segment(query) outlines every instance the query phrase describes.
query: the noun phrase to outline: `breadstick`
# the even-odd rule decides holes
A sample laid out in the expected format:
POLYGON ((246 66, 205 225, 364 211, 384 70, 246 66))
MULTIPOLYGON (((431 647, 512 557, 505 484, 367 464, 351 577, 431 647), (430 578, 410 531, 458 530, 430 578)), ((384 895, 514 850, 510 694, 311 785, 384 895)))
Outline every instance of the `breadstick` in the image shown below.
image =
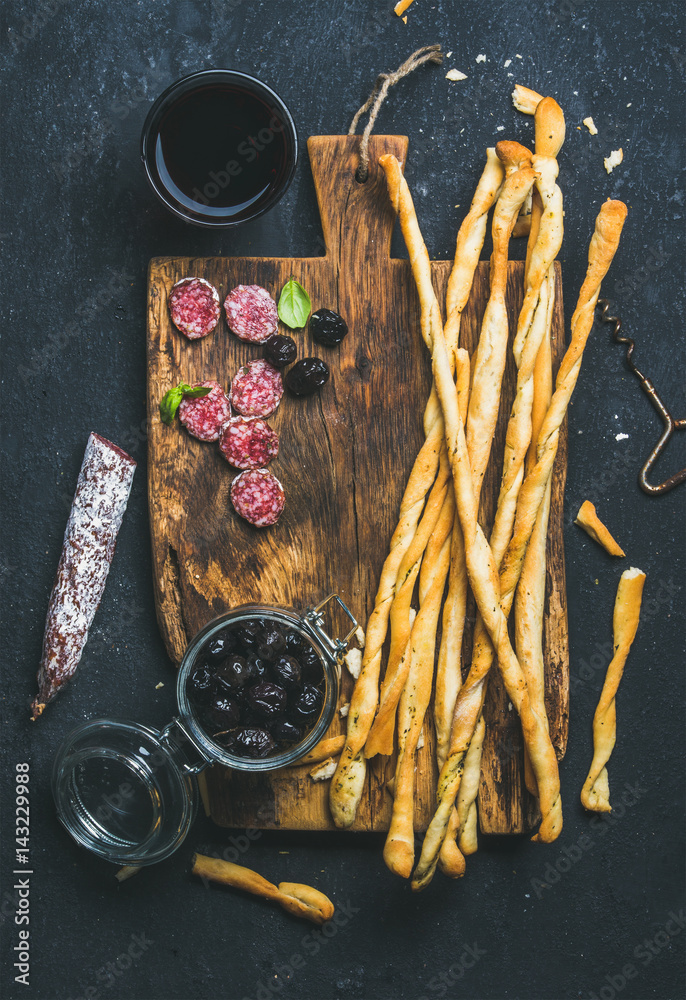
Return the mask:
POLYGON ((584 501, 578 513, 574 523, 583 528, 589 536, 604 548, 611 555, 621 557, 625 556, 624 552, 606 527, 598 517, 595 506, 589 501, 584 501))
POLYGON ((534 115, 538 105, 543 99, 542 95, 530 89, 518 84, 516 84, 512 93, 512 100, 516 109, 528 115, 534 115))
MULTIPOLYGON (((558 433, 578 376, 584 347, 593 324, 593 312, 602 281, 616 251, 627 210, 623 203, 608 201, 601 208, 589 249, 589 265, 572 321, 572 339, 558 373, 557 387, 540 432, 537 463, 527 476, 520 491, 514 536, 504 560, 505 583, 513 589, 505 592, 505 607, 509 608, 526 547, 550 474, 556 450, 558 433)), ((483 681, 468 687, 465 682, 457 698, 451 748, 439 778, 438 807, 426 834, 420 859, 412 880, 413 889, 420 890, 430 883, 461 779, 465 755, 482 706, 483 681)), ((472 491, 463 471, 457 485, 457 502, 466 545, 468 572, 477 601, 487 614, 501 669, 507 654, 507 632, 502 609, 496 608, 497 585, 491 552, 477 526, 472 491), (485 594, 491 597, 491 601, 483 600, 485 594), (480 554, 484 565, 478 564, 480 554)), ((559 783, 556 760, 547 775, 545 753, 540 758, 538 746, 532 760, 535 769, 545 829, 540 829, 536 839, 554 839, 560 829, 559 794, 555 794, 555 783, 559 783)), ((453 465, 453 473, 460 473, 460 465, 467 467, 464 443, 457 435, 457 463, 453 465)), ((523 729, 530 724, 530 705, 526 703, 527 718, 520 712, 523 729)), ((545 723, 538 717, 539 725, 545 729, 545 723)))
POLYGON ((318 763, 327 759, 338 755, 342 751, 344 744, 346 738, 342 735, 324 738, 311 749, 308 753, 288 767, 300 767, 318 763))
POLYGON ((319 925, 326 923, 333 917, 334 907, 331 901, 317 889, 303 884, 283 882, 276 886, 254 871, 223 860, 195 854, 192 860, 192 873, 206 879, 241 889, 265 899, 275 901, 287 911, 319 925))
MULTIPOLYGON (((564 116, 558 104, 550 97, 540 101, 535 113, 536 131, 536 153, 533 160, 537 172, 536 187, 538 196, 526 270, 525 297, 519 316, 513 350, 518 369, 517 388, 507 428, 501 485, 490 543, 498 568, 512 533, 518 494, 523 480, 526 455, 531 439, 531 418, 534 390, 534 369, 541 342, 550 330, 554 297, 554 275, 552 265, 562 243, 563 229, 562 195, 556 181, 558 170, 556 158, 564 140, 565 131, 564 116)), ((467 791, 460 785, 460 813, 470 815, 470 829, 476 832, 476 804, 466 802, 467 791)), ((470 673, 471 678, 480 682, 491 667, 487 654, 470 673)), ((483 623, 476 622, 474 650, 484 638, 483 623)), ((475 750, 468 755, 471 770, 480 767, 480 754, 475 750)), ((459 843, 468 854, 477 849, 474 840, 463 838, 459 843)), ((478 783, 470 779, 470 790, 478 791, 478 783)))
POLYGON ((633 567, 623 572, 620 579, 615 602, 613 620, 614 642, 614 655, 609 665, 598 705, 593 719, 593 737, 594 749, 592 763, 581 793, 582 804, 587 810, 599 812, 610 812, 608 771, 606 766, 613 751, 616 739, 616 695, 630 648, 637 633, 645 575, 641 570, 633 567))
MULTIPOLYGON (((459 406, 435 297, 430 310, 433 373, 444 416, 449 457, 451 462, 458 509, 464 537, 468 575, 481 613, 496 646, 499 664, 508 692, 518 709, 525 732, 533 749, 532 756, 540 789, 543 820, 538 836, 546 840, 554 839, 561 825, 557 763, 547 732, 530 708, 524 680, 509 639, 506 622, 499 606, 498 578, 491 550, 478 523, 472 478, 464 430, 459 415, 459 406)), ((421 256, 422 241, 408 188, 395 157, 387 155, 379 160, 386 174, 391 200, 400 207, 400 219, 414 273, 421 256)), ((439 784, 441 823, 441 837, 437 840, 429 871, 423 871, 421 859, 413 881, 414 888, 421 888, 432 876, 441 842, 451 813, 457 788, 451 789, 451 797, 445 796, 445 782, 439 784)), ((449 757, 443 771, 449 766, 449 757)))
POLYGON ((398 713, 398 758, 396 766, 392 817, 384 849, 384 860, 389 869, 404 878, 409 878, 414 860, 414 835, 413 820, 415 751, 431 695, 437 623, 450 561, 450 541, 454 516, 454 492, 449 490, 437 528, 427 548, 422 572, 425 577, 425 594, 413 626, 406 656, 408 664, 407 679, 401 694, 398 713))
MULTIPOLYGON (((391 611, 391 646, 388 663, 379 698, 379 709, 365 745, 365 757, 370 758, 379 753, 389 756, 393 751, 393 738, 397 705, 407 677, 410 661, 403 655, 409 636, 409 606, 423 549, 421 540, 416 538, 399 569, 394 602, 391 611)), ((451 367, 455 362, 455 352, 461 315, 467 300, 485 233, 488 207, 499 190, 499 181, 502 177, 502 167, 496 170, 493 152, 489 149, 486 165, 477 189, 470 212, 458 235, 455 263, 449 284, 447 299, 449 318, 446 324, 446 339, 449 346, 451 367)), ((424 300, 434 292, 430 282, 426 280, 426 272, 430 267, 426 249, 418 252, 416 264, 424 300)), ((502 243, 507 257, 508 219, 499 219, 497 228, 498 248, 498 260, 502 257, 502 243)), ((449 468, 446 456, 444 469, 446 488, 449 472, 449 468)), ((430 336, 424 328, 424 338, 431 349, 430 336)), ((413 228, 413 237, 416 243, 418 227, 413 228)), ((501 281, 503 288, 506 280, 506 260, 504 277, 501 281)), ((496 223, 494 219, 494 246, 496 241, 496 223)), ((443 433, 443 423, 440 417, 440 426, 443 433)), ((499 275, 503 267, 499 263, 499 275)))

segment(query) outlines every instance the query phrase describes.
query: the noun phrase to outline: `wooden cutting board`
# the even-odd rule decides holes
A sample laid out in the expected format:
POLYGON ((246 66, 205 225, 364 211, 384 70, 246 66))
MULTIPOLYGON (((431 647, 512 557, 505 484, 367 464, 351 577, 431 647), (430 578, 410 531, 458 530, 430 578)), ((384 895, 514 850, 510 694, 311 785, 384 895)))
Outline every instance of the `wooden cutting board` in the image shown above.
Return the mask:
MULTIPOLYGON (((149 497, 156 605, 160 628, 171 659, 178 663, 191 636, 208 621, 235 605, 255 600, 304 608, 337 591, 363 625, 369 615, 408 474, 423 440, 422 415, 431 385, 430 360, 420 335, 418 301, 408 262, 389 258, 394 220, 378 158, 390 151, 404 164, 409 140, 402 136, 374 136, 370 145, 371 172, 366 184, 355 181, 358 141, 350 136, 311 137, 308 148, 326 247, 326 256, 314 258, 156 258, 149 263, 148 338, 149 497), (337 349, 314 345, 307 331, 294 333, 300 356, 319 355, 329 363, 332 377, 322 392, 301 400, 286 395, 270 422, 280 435, 280 453, 272 468, 286 489, 287 509, 272 529, 255 529, 235 515, 228 499, 233 473, 215 445, 201 443, 178 428, 161 425, 157 404, 167 390, 182 380, 192 384, 212 377, 227 387, 241 364, 261 356, 261 348, 241 342, 228 331, 224 315, 213 335, 191 343, 171 325, 166 296, 174 283, 185 276, 203 276, 219 289, 222 300, 235 285, 256 283, 275 295, 292 275, 309 291, 314 308, 333 308, 348 320, 350 334, 337 349)), ((328 783, 313 783, 303 767, 255 777, 215 767, 206 775, 211 815, 220 826, 333 830, 328 808, 328 783)), ((480 800, 482 829, 488 832, 522 832, 535 821, 535 806, 523 787, 521 731, 497 675, 489 688, 488 731, 480 800)), ((565 428, 555 469, 550 525, 546 645, 548 707, 554 743, 561 757, 566 746, 568 707, 568 659, 562 530, 566 448, 565 428)), ((384 766, 390 771, 395 761, 377 757, 368 770, 367 788, 353 830, 385 831, 390 820, 390 799, 383 785, 384 766)), ((498 492, 506 423, 514 393, 516 374, 511 357, 506 372, 497 434, 482 496, 482 522, 489 528, 498 492)), ((425 722, 426 745, 418 754, 415 828, 425 829, 432 813, 436 779, 432 720, 425 722)), ((461 344, 473 352, 488 294, 488 263, 480 263, 462 323, 461 344)), ((509 264, 507 302, 512 332, 522 299, 523 264, 509 264)), ((555 362, 559 364, 564 340, 560 271, 558 266, 553 336, 555 362)), ((436 292, 443 307, 451 261, 432 263, 436 292)), ((340 703, 349 702, 353 682, 344 668, 340 703)), ((469 661, 473 607, 465 641, 465 658, 469 661)), ((341 732, 341 719, 336 717, 329 734, 341 732)))

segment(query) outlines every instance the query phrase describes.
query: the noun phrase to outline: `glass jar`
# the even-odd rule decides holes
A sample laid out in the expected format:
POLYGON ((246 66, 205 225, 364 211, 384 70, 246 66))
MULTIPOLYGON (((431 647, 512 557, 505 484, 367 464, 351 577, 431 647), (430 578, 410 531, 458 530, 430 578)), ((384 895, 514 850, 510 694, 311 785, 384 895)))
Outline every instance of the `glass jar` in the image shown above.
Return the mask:
POLYGON ((198 799, 196 774, 214 762, 238 770, 258 772, 282 768, 304 757, 325 734, 334 716, 338 700, 340 660, 358 624, 338 595, 332 595, 302 615, 290 608, 248 603, 215 619, 198 632, 187 647, 177 675, 177 702, 180 713, 160 732, 138 723, 107 719, 90 721, 74 729, 60 746, 53 765, 52 788, 59 819, 76 842, 115 864, 142 866, 167 858, 181 845, 196 815, 198 799), (186 682, 207 642, 223 628, 256 618, 272 621, 300 634, 314 648, 320 659, 324 677, 324 700, 318 718, 302 741, 282 752, 258 760, 234 755, 213 740, 201 725, 186 692, 186 682), (323 608, 333 599, 350 620, 352 627, 344 639, 331 638, 324 629, 323 608))

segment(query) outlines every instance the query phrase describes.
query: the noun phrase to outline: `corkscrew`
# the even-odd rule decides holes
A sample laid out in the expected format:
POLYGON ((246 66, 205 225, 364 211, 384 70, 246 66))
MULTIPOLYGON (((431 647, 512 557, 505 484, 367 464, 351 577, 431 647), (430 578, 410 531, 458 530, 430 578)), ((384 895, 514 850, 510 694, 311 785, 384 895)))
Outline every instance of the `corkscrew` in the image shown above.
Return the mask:
POLYGON ((638 368, 633 360, 635 343, 631 338, 620 335, 621 321, 618 317, 609 315, 610 301, 601 298, 596 304, 601 321, 612 325, 613 338, 618 343, 627 345, 626 356, 627 364, 639 380, 643 389, 662 419, 664 427, 663 433, 639 473, 639 484, 642 490, 650 495, 662 495, 686 480, 686 466, 658 485, 649 484, 647 477, 667 445, 674 432, 686 429, 686 419, 676 420, 672 417, 653 384, 638 368))

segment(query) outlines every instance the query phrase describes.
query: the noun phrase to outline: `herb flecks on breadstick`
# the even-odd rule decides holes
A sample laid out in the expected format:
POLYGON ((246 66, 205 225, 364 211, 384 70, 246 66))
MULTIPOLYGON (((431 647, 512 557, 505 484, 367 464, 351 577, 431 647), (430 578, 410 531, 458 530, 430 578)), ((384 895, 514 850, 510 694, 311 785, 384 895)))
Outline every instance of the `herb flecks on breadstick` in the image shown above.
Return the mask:
POLYGON ((227 861, 196 854, 192 858, 192 873, 200 877, 249 892, 262 898, 276 902, 284 909, 294 915, 309 920, 319 926, 332 919, 334 912, 334 906, 330 899, 318 890, 305 884, 283 882, 276 886, 254 871, 227 861))
POLYGON ((582 528, 590 537, 604 548, 611 556, 624 557, 625 553, 616 541, 608 529, 598 517, 595 506, 589 501, 584 501, 578 513, 574 523, 582 528))
POLYGON ((619 582, 613 613, 614 655, 609 665, 598 705, 593 719, 593 739, 594 749, 592 763, 581 793, 582 804, 587 810, 599 812, 611 812, 607 765, 616 743, 616 696, 629 652, 638 628, 643 589, 646 576, 641 570, 633 567, 623 573, 619 582))

